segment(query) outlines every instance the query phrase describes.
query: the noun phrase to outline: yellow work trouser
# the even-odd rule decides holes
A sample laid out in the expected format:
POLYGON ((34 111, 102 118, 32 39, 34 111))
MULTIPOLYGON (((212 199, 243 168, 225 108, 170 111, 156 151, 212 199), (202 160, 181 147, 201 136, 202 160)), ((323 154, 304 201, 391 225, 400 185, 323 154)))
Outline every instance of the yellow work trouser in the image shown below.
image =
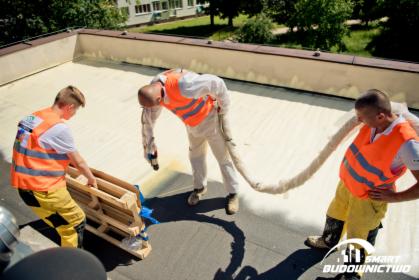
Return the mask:
POLYGON ((369 199, 361 199, 354 196, 351 193, 341 180, 338 184, 335 196, 328 208, 327 215, 332 218, 339 220, 344 221, 348 239, 354 238, 358 238, 366 240, 370 231, 377 228, 384 217, 387 209, 387 202, 376 201, 369 199))
POLYGON ((61 247, 81 247, 83 234, 85 223, 85 215, 83 211, 71 197, 66 187, 63 187, 52 191, 43 192, 24 190, 19 189, 19 195, 23 200, 33 211, 38 216, 46 223, 57 231, 61 239, 61 247))

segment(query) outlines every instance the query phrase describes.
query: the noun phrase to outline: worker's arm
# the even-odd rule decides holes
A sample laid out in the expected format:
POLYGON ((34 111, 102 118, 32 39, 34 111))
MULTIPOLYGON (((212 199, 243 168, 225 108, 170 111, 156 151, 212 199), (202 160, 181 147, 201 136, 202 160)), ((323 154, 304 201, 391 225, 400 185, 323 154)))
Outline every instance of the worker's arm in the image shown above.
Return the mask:
POLYGON ((395 192, 391 190, 381 190, 377 189, 369 191, 369 196, 371 199, 390 202, 399 202, 408 201, 412 200, 419 199, 419 170, 413 170, 415 171, 411 171, 415 178, 417 182, 412 186, 406 190, 401 192, 395 192))
POLYGON ((400 160, 404 166, 410 170, 414 176, 417 182, 407 190, 400 192, 394 192, 390 190, 371 190, 369 193, 369 197, 373 199, 391 202, 398 202, 419 199, 419 141, 415 139, 412 139, 403 144, 400 149, 395 159, 400 160))
POLYGON ((86 162, 82 157, 76 150, 75 152, 71 152, 67 154, 70 160, 72 165, 80 171, 88 180, 87 184, 91 186, 97 187, 97 183, 95 178, 91 171, 86 162))
POLYGON ((196 99, 202 97, 204 97, 208 95, 217 100, 218 104, 220 107, 223 113, 225 113, 228 111, 230 104, 230 97, 226 86, 223 80, 215 75, 207 74, 199 75, 193 72, 189 72, 180 79, 179 84, 180 89, 183 96, 196 99))
POLYGON ((148 108, 143 108, 141 119, 142 142, 144 150, 144 155, 145 159, 151 163, 152 157, 157 157, 157 147, 155 143, 154 132, 154 126, 156 121, 160 115, 162 109, 161 105, 148 108))

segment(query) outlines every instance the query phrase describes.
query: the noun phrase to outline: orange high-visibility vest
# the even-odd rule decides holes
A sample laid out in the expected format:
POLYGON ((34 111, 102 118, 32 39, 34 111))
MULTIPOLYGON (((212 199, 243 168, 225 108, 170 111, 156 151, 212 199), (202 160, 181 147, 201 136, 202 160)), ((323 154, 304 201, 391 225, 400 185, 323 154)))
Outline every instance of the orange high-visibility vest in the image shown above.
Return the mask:
POLYGON ((202 97, 197 99, 189 98, 182 96, 178 83, 180 78, 186 73, 185 71, 179 72, 174 70, 170 70, 163 73, 166 77, 166 81, 164 85, 169 101, 166 105, 162 100, 161 105, 165 107, 171 111, 175 114, 187 125, 191 126, 195 126, 201 123, 207 116, 211 111, 214 106, 212 98, 210 96, 202 97))
POLYGON ((404 167, 394 175, 391 169, 391 165, 401 146, 407 141, 411 139, 419 139, 415 131, 408 122, 403 122, 395 126, 389 135, 381 135, 380 138, 370 144, 371 134, 371 128, 365 125, 360 130, 357 136, 346 152, 340 167, 340 177, 351 192, 355 196, 362 199, 368 198, 368 191, 377 188, 385 188, 395 190, 395 181, 405 173, 407 167, 404 167))
POLYGON ((65 171, 71 161, 66 154, 58 154, 54 149, 45 149, 40 146, 38 141, 40 136, 49 129, 56 124, 62 122, 61 118, 50 108, 35 112, 19 122, 17 135, 14 144, 11 171, 11 185, 17 188, 38 191, 47 191, 53 188, 65 187, 65 171))

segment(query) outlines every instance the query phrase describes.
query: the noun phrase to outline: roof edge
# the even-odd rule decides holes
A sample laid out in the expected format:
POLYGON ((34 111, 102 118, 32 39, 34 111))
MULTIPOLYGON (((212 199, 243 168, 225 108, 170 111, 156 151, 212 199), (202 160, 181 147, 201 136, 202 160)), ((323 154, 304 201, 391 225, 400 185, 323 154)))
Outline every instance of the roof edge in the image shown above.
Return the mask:
POLYGON ((78 34, 84 34, 134 40, 152 41, 157 42, 180 44, 190 45, 210 48, 214 48, 247 52, 270 55, 275 55, 291 57, 302 59, 318 60, 326 62, 346 64, 358 66, 377 68, 408 72, 419 73, 419 63, 398 61, 388 59, 363 57, 351 55, 322 52, 319 54, 313 51, 268 46, 229 42, 224 42, 186 37, 152 34, 123 32, 119 31, 90 29, 80 29, 78 34))

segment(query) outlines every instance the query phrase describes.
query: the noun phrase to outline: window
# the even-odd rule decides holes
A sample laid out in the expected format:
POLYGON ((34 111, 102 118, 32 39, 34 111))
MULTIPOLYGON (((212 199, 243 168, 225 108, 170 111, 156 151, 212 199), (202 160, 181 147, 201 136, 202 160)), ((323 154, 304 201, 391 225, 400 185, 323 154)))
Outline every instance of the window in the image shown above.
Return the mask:
POLYGON ((162 10, 168 10, 168 2, 166 1, 162 1, 161 4, 162 10))
POLYGON ((194 6, 194 0, 188 0, 188 7, 190 7, 194 6))
POLYGON ((146 4, 142 5, 137 5, 135 6, 135 10, 136 14, 146 13, 150 13, 151 11, 151 9, 150 4, 146 4))
POLYGON ((169 0, 169 8, 172 9, 182 8, 182 0, 169 0))
POLYGON ((153 11, 160 11, 161 10, 160 6, 160 2, 154 2, 152 3, 153 7, 153 11))
POLYGON ((120 10, 123 15, 125 15, 129 16, 129 7, 121 7, 120 10))

